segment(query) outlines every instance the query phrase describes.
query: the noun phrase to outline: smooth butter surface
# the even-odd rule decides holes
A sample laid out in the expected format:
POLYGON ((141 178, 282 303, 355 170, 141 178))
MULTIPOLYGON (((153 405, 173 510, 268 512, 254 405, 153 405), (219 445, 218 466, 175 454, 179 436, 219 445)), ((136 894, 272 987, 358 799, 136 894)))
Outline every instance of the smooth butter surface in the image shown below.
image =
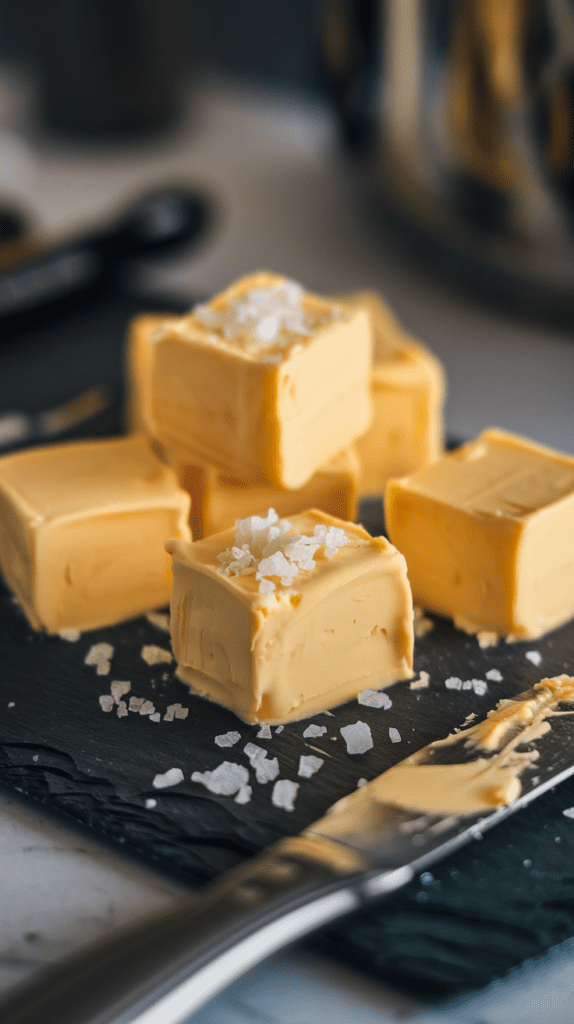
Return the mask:
POLYGON ((444 446, 443 408, 446 392, 446 380, 442 364, 426 347, 406 334, 388 307, 375 292, 363 292, 341 297, 342 301, 369 310, 374 332, 374 361, 371 377, 371 391, 374 413, 371 427, 355 442, 362 468, 359 488, 362 495, 382 495, 389 477, 407 474, 436 460, 442 454, 444 446))
POLYGON ((454 618, 456 624, 473 631, 485 629, 526 638, 536 638, 574 616, 574 459, 503 431, 489 429, 474 441, 410 476, 389 482, 386 497, 386 520, 390 537, 406 557, 415 600, 454 618))
POLYGON ((314 510, 288 518, 297 532, 311 534, 315 525, 324 524, 343 528, 353 543, 340 549, 332 559, 316 554, 316 569, 300 572, 289 589, 279 586, 274 594, 261 595, 254 575, 227 577, 217 573, 217 555, 235 542, 233 529, 191 544, 168 542, 167 548, 173 555, 173 582, 171 606, 172 645, 181 678, 212 699, 231 708, 243 721, 277 723, 301 718, 344 702, 366 688, 379 688, 412 675, 413 626, 411 597, 404 559, 384 538, 371 538, 362 528, 314 510))
MULTIPOLYGON (((372 334, 369 316, 364 310, 354 309, 305 293, 300 301, 313 326, 310 335, 293 334, 279 350, 274 342, 254 352, 249 350, 252 337, 226 338, 222 331, 210 330, 193 315, 165 321, 163 334, 153 343, 149 408, 153 435, 169 448, 180 450, 189 464, 214 467, 223 474, 239 481, 293 489, 303 486, 316 471, 367 429, 372 417, 369 381, 372 356, 372 334)), ((232 299, 255 289, 280 288, 286 280, 278 275, 260 273, 242 279, 210 303, 214 310, 226 308, 232 299)))
POLYGON ((178 486, 175 474, 158 460, 142 436, 102 441, 86 441, 26 451, 0 458, 0 566, 6 581, 20 602, 33 627, 53 633, 68 627, 87 629, 116 622, 168 602, 170 589, 169 562, 163 547, 166 536, 189 539, 189 496, 178 486))

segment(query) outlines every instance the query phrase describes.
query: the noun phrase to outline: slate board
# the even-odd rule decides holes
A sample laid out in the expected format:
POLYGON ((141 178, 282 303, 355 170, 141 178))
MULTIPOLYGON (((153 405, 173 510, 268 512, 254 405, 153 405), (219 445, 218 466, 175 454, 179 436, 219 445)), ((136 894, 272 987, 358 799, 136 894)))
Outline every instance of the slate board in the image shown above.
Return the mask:
MULTIPOLYGON (((415 670, 429 672, 429 689, 411 690, 408 681, 388 689, 393 705, 387 710, 364 707, 355 701, 311 720, 328 728, 322 737, 305 741, 302 734, 309 722, 289 724, 266 740, 228 711, 192 695, 176 677, 173 662, 149 666, 140 655, 145 644, 169 649, 169 635, 144 617, 83 635, 76 643, 34 633, 7 592, 0 590, 0 780, 68 815, 198 886, 283 835, 296 833, 321 815, 332 802, 355 788, 360 778, 371 779, 414 750, 462 725, 468 713, 485 714, 500 698, 521 692, 545 676, 574 671, 574 623, 538 642, 481 649, 476 640, 437 618, 431 632, 416 644, 415 670), (280 776, 301 783, 293 813, 271 805, 272 784, 260 785, 252 775, 253 799, 246 805, 212 794, 201 784, 191 782, 191 772, 213 769, 225 759, 249 766, 243 747, 251 740, 279 759, 280 776), (111 680, 130 680, 130 694, 151 701, 163 717, 158 723, 132 712, 125 718, 103 711, 98 697, 109 693, 111 680), (374 748, 362 756, 349 756, 339 728, 360 719, 370 725, 374 748), (446 689, 446 678, 483 679, 491 668, 499 668, 503 681, 489 681, 487 694, 446 689), (91 646, 102 641, 114 646, 109 675, 101 675, 84 661, 91 646), (154 790, 153 777, 173 767, 182 768, 185 782, 170 789, 154 790), (309 780, 297 776, 301 754, 324 756, 324 766, 309 780), (238 730, 242 739, 229 750, 216 746, 215 736, 238 730), (190 710, 186 719, 163 720, 167 707, 177 702, 190 710), (543 658, 538 668, 525 655, 534 648, 543 658), (398 728, 402 741, 392 744, 388 728, 398 728)), ((385 902, 312 940, 321 949, 426 996, 477 987, 574 933, 574 822, 561 812, 574 804, 574 780, 570 780, 456 854, 385 902)), ((92 337, 99 321, 114 328, 101 339, 107 377, 121 389, 121 341, 131 303, 111 299, 90 313, 92 337)), ((72 349, 79 322, 73 318, 51 336, 72 349)), ((10 358, 23 371, 27 351, 13 342, 0 359, 10 358)), ((30 341, 47 367, 51 352, 37 336, 30 341)), ((376 506, 363 509, 364 524, 376 528, 376 506)), ((56 396, 58 386, 46 369, 45 379, 56 396)), ((29 407, 41 409, 43 399, 36 394, 29 407)), ((102 382, 91 368, 88 383, 102 382)))

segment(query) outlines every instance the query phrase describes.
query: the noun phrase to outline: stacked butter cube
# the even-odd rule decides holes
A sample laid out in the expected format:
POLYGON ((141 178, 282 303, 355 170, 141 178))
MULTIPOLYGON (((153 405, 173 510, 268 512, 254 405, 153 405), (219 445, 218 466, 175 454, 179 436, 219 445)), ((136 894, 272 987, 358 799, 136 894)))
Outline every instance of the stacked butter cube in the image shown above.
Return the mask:
POLYGON ((284 516, 314 505, 344 519, 355 519, 358 495, 382 495, 388 477, 409 472, 437 458, 442 450, 442 409, 445 387, 441 365, 425 348, 405 335, 381 300, 369 293, 332 300, 307 293, 297 284, 277 275, 260 273, 243 278, 208 303, 181 317, 140 316, 131 324, 127 365, 132 425, 153 437, 192 499, 192 530, 196 539, 232 525, 237 518, 250 513, 264 514, 270 506, 284 516))

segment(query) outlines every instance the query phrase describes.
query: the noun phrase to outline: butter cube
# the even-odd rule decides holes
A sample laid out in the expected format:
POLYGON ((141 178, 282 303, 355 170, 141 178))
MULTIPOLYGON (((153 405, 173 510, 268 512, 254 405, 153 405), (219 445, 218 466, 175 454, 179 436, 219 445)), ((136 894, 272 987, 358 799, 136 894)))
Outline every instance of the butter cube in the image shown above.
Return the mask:
POLYGON ((163 547, 166 537, 192 539, 188 525, 190 498, 178 485, 174 472, 157 459, 143 436, 107 440, 85 441, 29 450, 0 458, 0 569, 33 627, 55 633, 65 628, 90 629, 113 623, 168 603, 170 591, 169 559, 163 547))
POLYGON ((153 437, 151 410, 151 379, 154 344, 163 328, 166 317, 158 314, 142 314, 132 319, 129 326, 125 354, 126 406, 126 423, 129 430, 146 433, 153 437))
POLYGON ((181 486, 190 493, 192 501, 191 524, 194 541, 232 527, 237 520, 252 514, 264 516, 271 506, 282 516, 290 515, 310 507, 316 507, 343 520, 352 520, 356 518, 357 490, 360 468, 356 453, 350 447, 316 472, 307 484, 295 490, 280 490, 262 485, 250 485, 227 479, 212 467, 204 468, 179 464, 177 458, 167 458, 176 471, 181 486))
POLYGON ((376 689, 412 675, 413 635, 413 608, 404 558, 384 537, 372 538, 363 528, 313 509, 290 517, 287 527, 270 509, 268 516, 246 518, 231 529, 190 544, 172 539, 165 544, 173 556, 173 582, 171 602, 172 645, 180 677, 195 690, 232 710, 245 722, 281 723, 309 716, 349 700, 365 688, 376 689))
POLYGON ((179 450, 190 465, 211 466, 230 479, 291 489, 302 487, 317 471, 368 428, 372 415, 369 382, 372 354, 372 332, 368 312, 303 292, 299 286, 275 274, 259 273, 240 280, 210 302, 186 316, 166 319, 152 350, 150 411, 152 435, 168 448, 179 450))
POLYGON ((406 557, 414 598, 427 607, 453 618, 456 625, 471 632, 486 630, 519 638, 538 638, 574 616, 574 458, 500 430, 492 429, 438 461, 404 478, 389 481, 386 493, 386 522, 390 538, 406 557))
POLYGON ((374 361, 371 377, 371 392, 374 409, 374 417, 371 426, 355 444, 362 468, 359 490, 360 495, 383 496, 387 479, 407 474, 436 460, 443 452, 443 406, 446 392, 445 377, 441 363, 425 346, 407 335, 384 302, 375 293, 367 292, 343 297, 343 300, 370 312, 374 333, 374 361))

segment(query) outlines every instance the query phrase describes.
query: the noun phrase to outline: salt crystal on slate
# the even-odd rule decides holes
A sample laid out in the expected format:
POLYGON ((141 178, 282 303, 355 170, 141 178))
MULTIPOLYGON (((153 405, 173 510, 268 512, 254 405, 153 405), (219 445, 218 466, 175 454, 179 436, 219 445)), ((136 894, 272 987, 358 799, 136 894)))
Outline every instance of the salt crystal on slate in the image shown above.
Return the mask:
POLYGON ((367 689, 360 692, 357 698, 359 704, 370 707, 388 709, 392 706, 392 701, 385 692, 367 689))
POLYGON ((108 643, 103 642, 91 646, 83 661, 87 665, 96 665, 96 675, 107 675, 110 671, 111 666, 110 662, 114 652, 113 646, 108 643))
POLYGON ((347 745, 347 752, 350 754, 362 754, 373 747, 373 742, 370 728, 366 722, 358 721, 355 723, 341 728, 340 731, 347 745))
POLYGON ((101 707, 104 712, 111 712, 114 706, 114 697, 110 694, 106 694, 99 696, 99 702, 101 707))
POLYGON ((140 708, 144 703, 144 698, 134 696, 130 696, 129 705, 128 704, 129 711, 135 712, 139 712, 140 708))
POLYGON ((401 736, 399 731, 396 728, 392 727, 389 730, 389 736, 392 743, 401 742, 401 736))
POLYGON ((365 785, 366 785, 368 780, 366 778, 362 777, 357 782, 357 788, 361 788, 365 785))
POLYGON ((143 716, 150 715, 155 713, 155 708, 152 702, 148 700, 144 700, 142 704, 139 709, 139 714, 143 716))
POLYGON ((311 755, 301 755, 299 764, 298 775, 307 778, 309 778, 319 770, 324 763, 324 759, 311 755))
POLYGON ((421 671, 418 678, 410 682, 410 690, 417 690, 429 687, 430 681, 430 674, 424 671, 421 671))
POLYGON ((482 696, 487 692, 488 688, 486 681, 478 679, 472 679, 471 682, 474 691, 477 695, 482 696))
POLYGON ((497 668, 493 668, 486 672, 486 679, 492 681, 498 681, 496 682, 502 681, 503 678, 501 672, 497 668))
POLYGON ((462 680, 457 677, 449 677, 445 682, 445 687, 448 689, 453 689, 458 690, 462 689, 462 680))
POLYGON ((574 807, 570 807, 563 810, 563 815, 569 818, 574 819, 574 807))
POLYGON ((263 738, 268 739, 272 738, 271 727, 267 724, 262 724, 259 729, 257 734, 257 738, 263 738))
POLYGON ((131 683, 127 681, 112 681, 110 687, 111 695, 117 704, 123 696, 131 690, 131 683))
POLYGON ((314 724, 311 724, 304 730, 303 735, 304 738, 314 738, 319 737, 323 735, 327 732, 327 728, 323 726, 319 726, 314 724))
POLYGON ((156 800, 152 798, 148 798, 145 802, 145 808, 148 809, 152 809, 156 807, 157 805, 157 800, 156 800))
POLYGON ((166 613, 152 611, 152 612, 147 613, 146 617, 151 624, 160 629, 166 632, 170 633, 169 615, 166 613))
POLYGON ((252 794, 252 787, 249 785, 244 785, 240 787, 240 788, 235 798, 235 802, 242 805, 250 802, 252 794))
POLYGON ((284 725, 281 725, 277 726, 275 731, 277 735, 278 734, 281 733, 284 729, 284 725))
POLYGON ((277 758, 268 759, 266 750, 257 746, 252 743, 247 743, 244 750, 250 762, 251 766, 255 769, 257 781, 262 784, 264 784, 277 778, 279 771, 279 764, 277 758))
POLYGON ((170 663, 173 658, 173 654, 169 651, 156 645, 151 645, 144 645, 141 650, 141 658, 150 666, 151 666, 163 663, 170 663))
POLYGON ((126 702, 120 699, 117 703, 117 717, 119 718, 128 716, 128 710, 126 702))
POLYGON ((214 743, 222 748, 226 748, 231 747, 241 739, 241 733, 234 731, 230 731, 225 734, 221 734, 215 737, 214 743))
POLYGON ((180 783, 185 779, 182 770, 179 768, 171 768, 164 773, 156 775, 153 781, 153 786, 158 789, 171 787, 180 783))
POLYGON ((533 665, 538 666, 541 664, 542 658, 540 652, 533 650, 526 652, 525 656, 533 665))
POLYGON ((187 718, 189 710, 188 708, 182 708, 181 703, 175 703, 168 706, 164 717, 164 721, 173 721, 174 718, 181 719, 187 718))
POLYGON ((161 721, 161 716, 159 712, 155 712, 157 713, 152 714, 149 716, 150 720, 156 723, 161 721))
POLYGON ((297 796, 299 784, 287 779, 276 780, 272 793, 272 804, 277 807, 289 811, 294 811, 294 802, 297 796))
POLYGON ((212 771, 206 771, 202 773, 197 771, 193 772, 191 780, 202 784, 212 793, 225 796, 239 795, 239 802, 245 802, 245 789, 248 785, 249 775, 248 769, 241 765, 232 762, 224 761, 212 771))

